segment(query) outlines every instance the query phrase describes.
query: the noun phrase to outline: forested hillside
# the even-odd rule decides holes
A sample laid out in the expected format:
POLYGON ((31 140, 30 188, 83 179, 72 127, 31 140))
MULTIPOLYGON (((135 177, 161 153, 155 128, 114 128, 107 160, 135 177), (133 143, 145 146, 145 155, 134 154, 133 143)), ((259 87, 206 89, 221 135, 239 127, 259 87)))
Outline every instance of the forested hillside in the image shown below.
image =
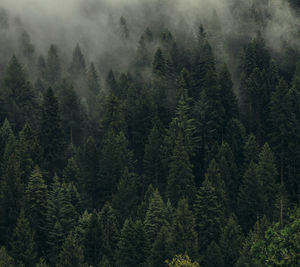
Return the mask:
POLYGON ((300 36, 299 1, 270 0, 186 1, 172 0, 82 1, 49 1, 26 0, 21 2, 4 0, 0 2, 0 266, 51 267, 211 267, 300 266, 300 36))

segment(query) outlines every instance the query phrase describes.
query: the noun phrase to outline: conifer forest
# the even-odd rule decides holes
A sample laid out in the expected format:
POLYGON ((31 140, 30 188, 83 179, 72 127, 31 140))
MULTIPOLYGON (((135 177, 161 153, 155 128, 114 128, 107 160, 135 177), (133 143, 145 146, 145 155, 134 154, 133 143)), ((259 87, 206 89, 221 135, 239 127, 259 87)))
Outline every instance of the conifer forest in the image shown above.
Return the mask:
POLYGON ((225 267, 300 266, 300 0, 32 0, 0 0, 0 267, 225 267))

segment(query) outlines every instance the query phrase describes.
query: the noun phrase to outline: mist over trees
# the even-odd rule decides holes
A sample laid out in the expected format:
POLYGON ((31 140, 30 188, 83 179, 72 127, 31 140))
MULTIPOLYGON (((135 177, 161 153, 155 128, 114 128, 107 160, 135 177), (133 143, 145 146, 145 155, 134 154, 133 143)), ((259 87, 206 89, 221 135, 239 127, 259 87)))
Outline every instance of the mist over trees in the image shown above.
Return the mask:
POLYGON ((1 0, 0 8, 0 266, 106 266, 127 267, 208 266, 299 266, 300 122, 300 23, 298 1, 276 0, 221 1, 137 0, 69 0, 65 1, 1 0))

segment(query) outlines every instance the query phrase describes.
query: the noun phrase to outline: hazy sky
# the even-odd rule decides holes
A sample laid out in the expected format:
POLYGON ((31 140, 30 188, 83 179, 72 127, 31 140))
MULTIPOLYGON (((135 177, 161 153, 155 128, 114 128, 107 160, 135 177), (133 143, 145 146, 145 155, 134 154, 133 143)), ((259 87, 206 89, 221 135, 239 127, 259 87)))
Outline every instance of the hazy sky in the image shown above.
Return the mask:
MULTIPOLYGON (((78 41, 85 48, 86 52, 92 55, 102 53, 114 46, 114 37, 115 31, 109 18, 111 13, 117 28, 121 14, 127 19, 128 26, 131 31, 131 45, 136 48, 139 37, 144 29, 152 23, 162 18, 169 21, 172 27, 176 29, 182 27, 182 22, 194 29, 201 22, 209 28, 211 19, 215 11, 222 29, 223 35, 228 38, 243 35, 252 36, 257 29, 257 25, 244 19, 244 12, 249 12, 253 3, 256 2, 256 7, 260 8, 261 3, 268 0, 62 0, 0 0, 0 6, 4 7, 10 15, 10 20, 15 25, 21 25, 30 35, 33 42, 39 50, 44 53, 51 43, 57 44, 64 47, 67 51, 73 48, 78 41), (20 23, 14 18, 19 18, 20 23)), ((262 33, 270 47, 280 52, 282 41, 298 44, 298 40, 295 41, 295 32, 299 25, 298 21, 292 14, 285 0, 271 0, 268 9, 271 14, 267 21, 262 33)), ((13 39, 15 29, 11 28, 10 33, 13 39)))

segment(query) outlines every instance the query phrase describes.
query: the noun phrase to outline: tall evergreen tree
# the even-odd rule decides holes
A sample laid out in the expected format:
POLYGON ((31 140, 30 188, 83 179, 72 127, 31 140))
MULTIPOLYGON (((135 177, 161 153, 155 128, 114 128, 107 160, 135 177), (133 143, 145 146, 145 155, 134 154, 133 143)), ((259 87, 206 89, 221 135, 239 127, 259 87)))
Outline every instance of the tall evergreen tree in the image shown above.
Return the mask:
POLYGON ((145 239, 145 235, 142 223, 139 221, 133 222, 131 218, 130 218, 125 221, 122 229, 120 239, 118 244, 117 259, 118 257, 117 264, 120 266, 128 267, 135 266, 139 267, 143 266, 145 259, 145 248, 146 248, 145 244, 146 240, 145 239))
POLYGON ((262 182, 259 178, 257 174, 257 165, 252 161, 249 165, 243 176, 241 185, 239 191, 237 204, 238 206, 238 213, 239 217, 238 218, 242 228, 246 234, 253 226, 256 222, 257 218, 263 215, 263 189, 262 182))
POLYGON ((45 251, 45 243, 46 235, 45 230, 47 207, 47 185, 46 185, 41 172, 38 166, 36 166, 29 179, 25 194, 26 194, 26 202, 25 211, 27 215, 30 225, 32 229, 35 233, 34 239, 36 243, 38 254, 42 256, 45 251))
POLYGON ((67 237, 64 242, 62 248, 62 249, 58 257, 58 260, 56 264, 57 267, 83 267, 87 266, 84 262, 84 258, 83 251, 80 245, 76 241, 72 233, 72 231, 67 237))
POLYGON ((176 254, 182 254, 186 253, 194 259, 198 258, 198 242, 197 233, 195 230, 195 219, 193 214, 189 207, 187 199, 182 199, 178 202, 178 206, 176 212, 173 224, 173 232, 172 232, 176 254))
MULTIPOLYGON (((6 160, 6 165, 1 178, 0 195, 0 230, 1 244, 6 245, 9 239, 12 235, 17 219, 19 215, 22 204, 24 193, 24 185, 20 179, 21 174, 20 163, 13 152, 6 160)), ((10 144, 8 143, 6 150, 10 149, 9 148, 10 144)))
POLYGON ((79 44, 77 44, 73 52, 73 55, 71 65, 69 70, 72 75, 75 79, 78 79, 80 75, 81 76, 82 76, 86 74, 86 65, 85 60, 80 48, 79 44))
POLYGON ((225 267, 226 266, 234 266, 234 265, 238 258, 240 254, 242 243, 243 245, 244 237, 242 231, 239 225, 237 224, 235 216, 230 216, 226 225, 221 235, 220 244, 224 258, 225 267))
POLYGON ((135 217, 140 198, 141 186, 139 176, 125 168, 124 172, 118 183, 117 188, 117 192, 113 195, 112 202, 113 207, 118 211, 118 216, 119 220, 122 224, 127 216, 135 217))
POLYGON ((61 77, 61 64, 58 53, 57 47, 52 44, 49 49, 48 52, 46 64, 47 64, 47 81, 52 85, 59 81, 61 77))
POLYGON ((274 155, 267 142, 263 147, 259 157, 259 162, 257 168, 257 172, 258 178, 262 184, 264 200, 263 207, 263 211, 267 218, 271 220, 275 219, 275 212, 276 202, 278 199, 279 188, 276 182, 278 178, 278 173, 276 167, 274 155))
POLYGON ((170 161, 168 178, 167 193, 168 197, 172 200, 173 203, 177 203, 178 200, 183 197, 187 197, 191 200, 193 200, 196 191, 195 186, 194 176, 192 171, 193 167, 190 161, 186 146, 185 146, 183 137, 180 133, 177 138, 172 157, 170 161))
POLYGON ((7 68, 6 73, 4 77, 3 84, 3 88, 1 91, 1 97, 3 102, 3 106, 5 113, 5 115, 13 126, 17 131, 21 130, 26 122, 34 122, 35 120, 36 102, 33 91, 31 85, 27 79, 24 69, 15 56, 13 56, 7 68))
POLYGON ((67 142, 71 144, 80 145, 82 138, 82 120, 80 104, 79 99, 72 85, 67 82, 68 81, 64 81, 61 85, 60 92, 60 110, 62 126, 64 132, 64 136, 67 138, 67 142))
POLYGON ((20 213, 20 215, 17 221, 16 227, 12 236, 11 242, 12 254, 16 260, 20 262, 21 264, 23 263, 26 267, 33 266, 36 261, 36 245, 34 241, 34 234, 31 229, 30 224, 27 218, 25 216, 23 208, 20 213))
POLYGON ((165 204, 162 199, 160 195, 158 190, 156 189, 153 193, 150 199, 148 208, 144 222, 145 229, 145 233, 147 238, 147 241, 149 245, 149 249, 151 250, 151 248, 161 228, 167 224, 166 217, 166 209, 165 204))
POLYGON ((63 167, 64 155, 64 138, 61 126, 61 121, 60 117, 58 101, 54 94, 52 89, 50 87, 45 94, 43 105, 41 126, 40 129, 40 143, 42 147, 43 151, 43 167, 52 175, 63 167))
POLYGON ((102 250, 102 255, 106 256, 110 263, 115 264, 116 260, 116 253, 120 236, 119 226, 117 220, 117 216, 115 211, 109 203, 106 203, 102 209, 99 215, 99 219, 101 228, 102 229, 101 242, 102 247, 101 252, 102 250))
POLYGON ((206 178, 202 185, 198 190, 193 208, 195 216, 195 228, 198 234, 199 251, 202 256, 203 254, 211 243, 212 242, 218 242, 220 235, 223 221, 224 213, 222 209, 222 203, 218 197, 216 189, 212 185, 210 181, 206 178))

